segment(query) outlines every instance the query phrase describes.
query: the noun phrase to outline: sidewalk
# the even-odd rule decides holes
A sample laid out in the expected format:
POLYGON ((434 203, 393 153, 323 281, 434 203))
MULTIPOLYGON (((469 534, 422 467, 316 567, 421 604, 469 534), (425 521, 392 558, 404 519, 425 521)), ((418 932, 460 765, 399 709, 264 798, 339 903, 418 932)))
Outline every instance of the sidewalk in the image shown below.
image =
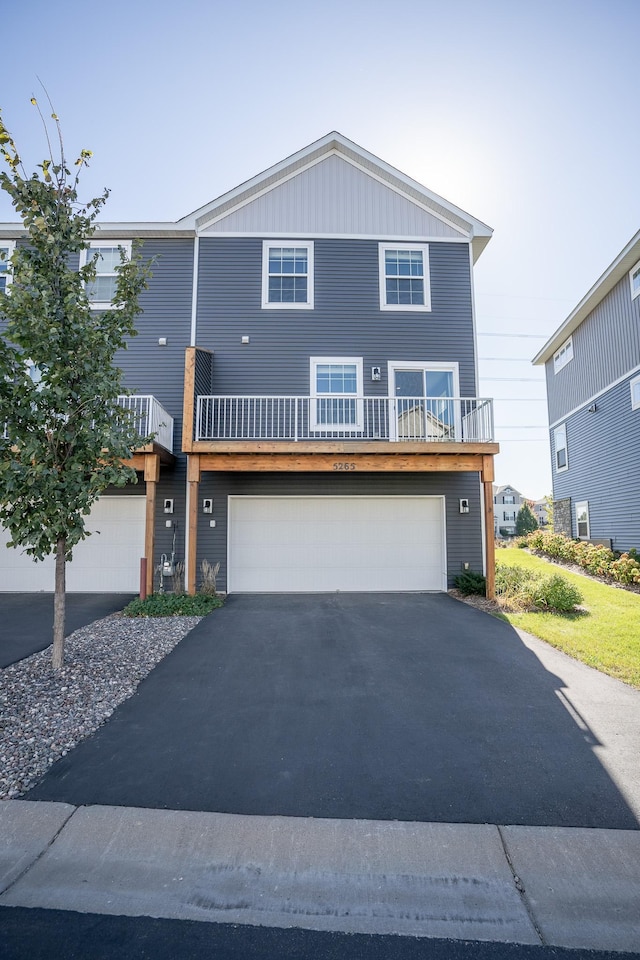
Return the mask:
POLYGON ((0 803, 0 906, 40 907, 100 914, 156 917, 335 931, 505 942, 633 952, 640 945, 640 831, 271 817, 100 806, 76 807, 66 804, 15 800, 0 803))

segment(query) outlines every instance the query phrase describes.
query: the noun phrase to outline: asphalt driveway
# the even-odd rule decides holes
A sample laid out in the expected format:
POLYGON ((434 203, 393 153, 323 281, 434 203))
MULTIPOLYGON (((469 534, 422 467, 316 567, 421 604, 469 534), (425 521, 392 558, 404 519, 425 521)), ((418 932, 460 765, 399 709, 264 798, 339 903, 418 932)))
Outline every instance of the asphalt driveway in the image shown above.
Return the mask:
POLYGON ((263 815, 624 828, 638 829, 636 819, 593 751, 599 745, 595 734, 571 716, 558 697, 561 681, 545 668, 508 625, 442 594, 231 596, 224 607, 203 620, 141 684, 136 694, 118 709, 104 727, 55 764, 25 799, 263 815))
MULTIPOLYGON (((53 618, 53 593, 0 593, 0 669, 48 647, 52 642, 53 618)), ((94 621, 121 609, 133 598, 133 594, 99 594, 69 593, 66 599, 66 635, 94 621)))

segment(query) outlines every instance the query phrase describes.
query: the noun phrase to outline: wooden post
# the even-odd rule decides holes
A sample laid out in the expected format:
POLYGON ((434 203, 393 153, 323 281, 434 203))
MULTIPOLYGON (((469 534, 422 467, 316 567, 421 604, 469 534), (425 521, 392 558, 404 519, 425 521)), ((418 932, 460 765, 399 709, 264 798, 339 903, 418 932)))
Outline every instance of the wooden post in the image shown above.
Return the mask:
POLYGON ((486 594, 487 599, 494 599, 495 595, 495 534, 494 525, 493 492, 494 473, 492 456, 483 456, 483 468, 481 476, 484 490, 485 538, 486 594))
POLYGON ((199 510, 199 486, 201 473, 200 468, 200 455, 190 455, 188 458, 187 475, 189 494, 188 539, 187 574, 187 592, 194 595, 196 591, 197 538, 197 530, 199 510))
POLYGON ((153 593, 154 560, 155 546, 155 523, 157 488, 160 470, 160 457, 156 454, 145 454, 144 476, 146 487, 145 547, 145 556, 147 561, 146 578, 146 585, 147 595, 153 593))
POLYGON ((196 347, 186 347, 183 401, 183 418, 182 449, 184 453, 193 450, 194 434, 195 396, 195 385, 196 347))

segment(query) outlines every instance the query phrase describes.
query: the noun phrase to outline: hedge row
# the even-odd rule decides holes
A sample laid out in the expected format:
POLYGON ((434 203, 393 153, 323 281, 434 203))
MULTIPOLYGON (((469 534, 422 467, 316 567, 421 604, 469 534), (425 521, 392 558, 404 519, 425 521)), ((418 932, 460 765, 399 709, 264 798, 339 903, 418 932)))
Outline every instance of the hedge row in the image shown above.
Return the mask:
POLYGON ((518 546, 563 562, 577 564, 591 574, 610 579, 625 585, 640 584, 640 563, 634 556, 636 550, 619 555, 604 546, 596 545, 583 541, 572 540, 561 534, 537 531, 515 540, 518 546))

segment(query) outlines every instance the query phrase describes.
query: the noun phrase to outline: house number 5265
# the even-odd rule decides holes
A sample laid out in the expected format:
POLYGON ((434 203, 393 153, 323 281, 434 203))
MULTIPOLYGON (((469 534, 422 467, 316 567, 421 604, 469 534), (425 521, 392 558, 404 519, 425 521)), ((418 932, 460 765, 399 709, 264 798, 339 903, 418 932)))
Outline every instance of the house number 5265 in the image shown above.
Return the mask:
POLYGON ((343 462, 334 462, 333 467, 334 471, 352 471, 356 469, 356 464, 353 462, 343 462))

